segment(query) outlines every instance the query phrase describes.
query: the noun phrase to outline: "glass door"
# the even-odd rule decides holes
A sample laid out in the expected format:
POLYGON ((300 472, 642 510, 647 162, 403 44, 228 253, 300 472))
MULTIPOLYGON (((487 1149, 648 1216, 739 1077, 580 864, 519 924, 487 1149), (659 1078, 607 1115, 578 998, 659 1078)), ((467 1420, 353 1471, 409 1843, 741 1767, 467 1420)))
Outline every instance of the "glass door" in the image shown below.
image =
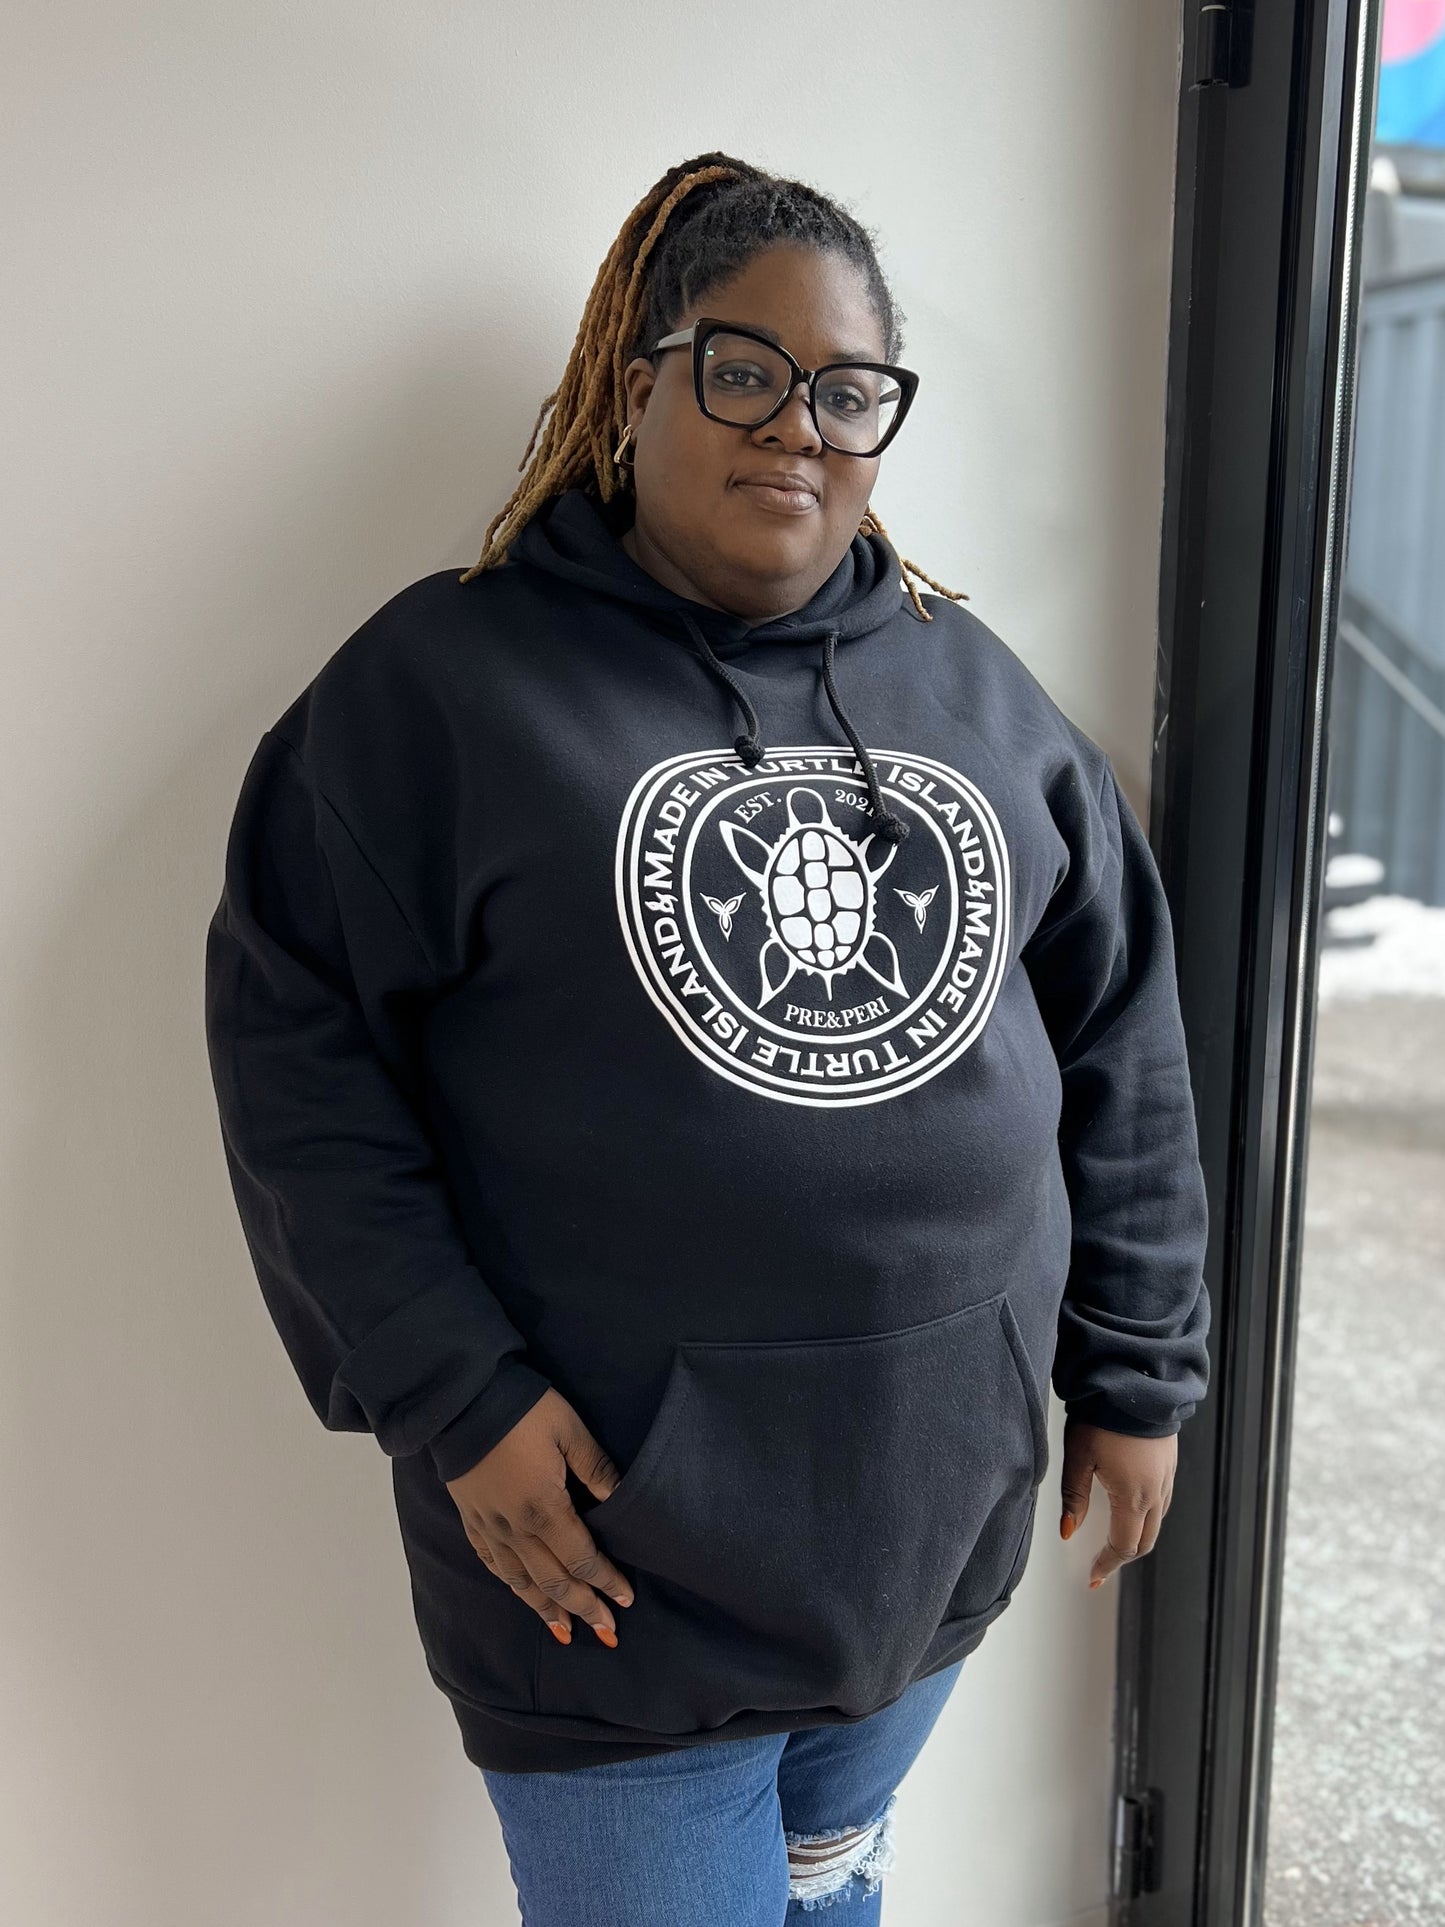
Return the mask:
POLYGON ((1264 1916, 1269 1927, 1412 1927, 1445 1921, 1445 1611, 1445 1429, 1439 1393, 1445 1374, 1445 0, 1386 0, 1361 252, 1353 470, 1329 712, 1328 840, 1319 944, 1273 1724, 1264 1916))
MULTIPOLYGON (((1359 1356, 1372 1290, 1346 1256, 1328 1278, 1319 1213, 1355 1238, 1368 1211, 1340 1176, 1343 1149, 1309 1193, 1310 1104, 1318 1033, 1323 1091, 1358 1078, 1365 1031, 1332 1025, 1337 918, 1388 892, 1365 821, 1384 793, 1364 771, 1349 799, 1332 785, 1330 720, 1337 662, 1368 659, 1417 722, 1425 685, 1405 697, 1402 648, 1362 606, 1367 580, 1345 572, 1370 161, 1383 18, 1379 0, 1187 0, 1183 23, 1155 757, 1149 829, 1169 897, 1210 1208, 1211 1391, 1182 1434, 1174 1503, 1153 1554, 1126 1570, 1121 1591, 1113 1919, 1137 1927, 1258 1927, 1298 1889, 1301 1912, 1276 1918, 1323 1927, 1319 1882, 1296 1871, 1320 1863, 1320 1832, 1291 1834, 1291 1813, 1316 1825, 1330 1768, 1319 1738, 1346 1697, 1341 1679, 1325 1677, 1354 1634, 1356 1666, 1379 1620, 1378 1584, 1354 1560, 1365 1514, 1393 1511, 1360 1483, 1360 1467, 1383 1440, 1339 1419, 1385 1390, 1359 1356), (1328 1407, 1329 1358, 1357 1405, 1328 1407), (1301 1472, 1290 1476, 1297 1417, 1301 1472)), ((1374 1796, 1358 1754, 1333 1790, 1333 1842, 1374 1796)), ((1373 686, 1362 702, 1360 731, 1381 729, 1373 686)), ((1394 1927, 1393 1916, 1356 1911, 1348 1927, 1394 1927)), ((1375 1521, 1397 1551, 1407 1542, 1383 1516, 1375 1521)), ((1393 767, 1422 752, 1401 736, 1393 767)), ((1375 1244, 1369 1278, 1389 1270, 1375 1244)))

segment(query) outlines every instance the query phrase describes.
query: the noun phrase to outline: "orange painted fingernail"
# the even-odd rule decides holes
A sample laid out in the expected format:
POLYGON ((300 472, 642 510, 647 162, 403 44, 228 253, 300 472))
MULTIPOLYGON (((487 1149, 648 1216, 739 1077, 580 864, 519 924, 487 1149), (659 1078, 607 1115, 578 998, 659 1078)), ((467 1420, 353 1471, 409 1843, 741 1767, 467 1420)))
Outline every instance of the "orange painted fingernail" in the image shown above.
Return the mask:
POLYGON ((1062 1538, 1067 1541, 1072 1535, 1076 1528, 1076 1520, 1072 1514, 1066 1514, 1062 1517, 1060 1529, 1062 1538))
POLYGON ((615 1648, 618 1644, 615 1632, 603 1625, 595 1625, 594 1630, 601 1641, 610 1648, 615 1648))
POLYGON ((571 1643, 571 1631, 557 1622, 547 1621, 548 1626, 560 1643, 567 1644, 571 1643))

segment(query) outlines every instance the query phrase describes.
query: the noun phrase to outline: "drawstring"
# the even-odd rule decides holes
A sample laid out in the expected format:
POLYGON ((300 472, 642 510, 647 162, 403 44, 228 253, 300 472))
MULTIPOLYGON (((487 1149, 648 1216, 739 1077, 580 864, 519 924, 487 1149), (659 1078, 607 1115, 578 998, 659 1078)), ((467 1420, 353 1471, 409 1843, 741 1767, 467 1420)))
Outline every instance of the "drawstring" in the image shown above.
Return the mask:
POLYGON ((864 771, 873 813, 877 821, 876 833, 886 841, 897 844, 907 837, 910 827, 907 821, 889 810, 884 800, 873 763, 855 728, 842 708, 833 678, 833 657, 838 631, 830 628, 825 635, 822 660, 822 674, 826 692, 835 717, 847 736, 864 771))
POLYGON ((759 724, 757 714, 742 687, 716 656, 698 624, 687 612, 681 612, 681 618, 699 647, 706 665, 731 693, 744 715, 747 725, 747 733, 734 738, 734 748, 741 761, 749 768, 756 766, 765 753, 759 739, 759 724))
MULTIPOLYGON (((833 675, 833 661, 838 632, 835 626, 825 632, 822 659, 822 675, 830 706, 853 749, 864 772, 877 835, 896 845, 909 835, 909 822, 890 810, 883 797, 873 762, 859 735, 840 703, 833 675)), ((680 617, 696 643, 705 665, 730 692, 746 719, 747 731, 734 739, 734 749, 746 767, 755 767, 766 754, 760 741, 758 716, 745 692, 723 663, 717 658, 696 620, 684 610, 680 617)))

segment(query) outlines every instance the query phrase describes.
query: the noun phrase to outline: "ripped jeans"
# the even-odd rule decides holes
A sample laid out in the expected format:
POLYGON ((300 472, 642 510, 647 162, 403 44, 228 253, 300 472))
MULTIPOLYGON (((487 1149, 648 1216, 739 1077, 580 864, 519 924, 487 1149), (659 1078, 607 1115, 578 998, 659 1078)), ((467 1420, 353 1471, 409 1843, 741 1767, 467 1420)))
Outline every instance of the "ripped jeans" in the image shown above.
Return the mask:
POLYGON ((928 1736, 963 1666, 962 1660, 910 1686, 895 1702, 860 1721, 702 1745, 562 1772, 482 1773, 501 1826, 525 1927, 778 1927, 815 1918, 816 1910, 830 1906, 829 1927, 875 1927, 881 1919, 883 1873, 894 1863, 893 1824, 896 1787, 928 1736))

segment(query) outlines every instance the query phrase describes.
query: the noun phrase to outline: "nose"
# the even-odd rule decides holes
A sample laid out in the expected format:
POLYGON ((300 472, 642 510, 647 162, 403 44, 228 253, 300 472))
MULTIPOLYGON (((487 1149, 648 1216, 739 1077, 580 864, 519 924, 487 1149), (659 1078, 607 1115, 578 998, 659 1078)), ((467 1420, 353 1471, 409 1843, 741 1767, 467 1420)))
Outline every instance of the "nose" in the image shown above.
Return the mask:
POLYGON ((807 398, 808 384, 801 380, 795 384, 787 401, 778 414, 754 432, 754 438, 766 445, 780 445, 795 453, 822 453, 825 447, 814 422, 807 398))

